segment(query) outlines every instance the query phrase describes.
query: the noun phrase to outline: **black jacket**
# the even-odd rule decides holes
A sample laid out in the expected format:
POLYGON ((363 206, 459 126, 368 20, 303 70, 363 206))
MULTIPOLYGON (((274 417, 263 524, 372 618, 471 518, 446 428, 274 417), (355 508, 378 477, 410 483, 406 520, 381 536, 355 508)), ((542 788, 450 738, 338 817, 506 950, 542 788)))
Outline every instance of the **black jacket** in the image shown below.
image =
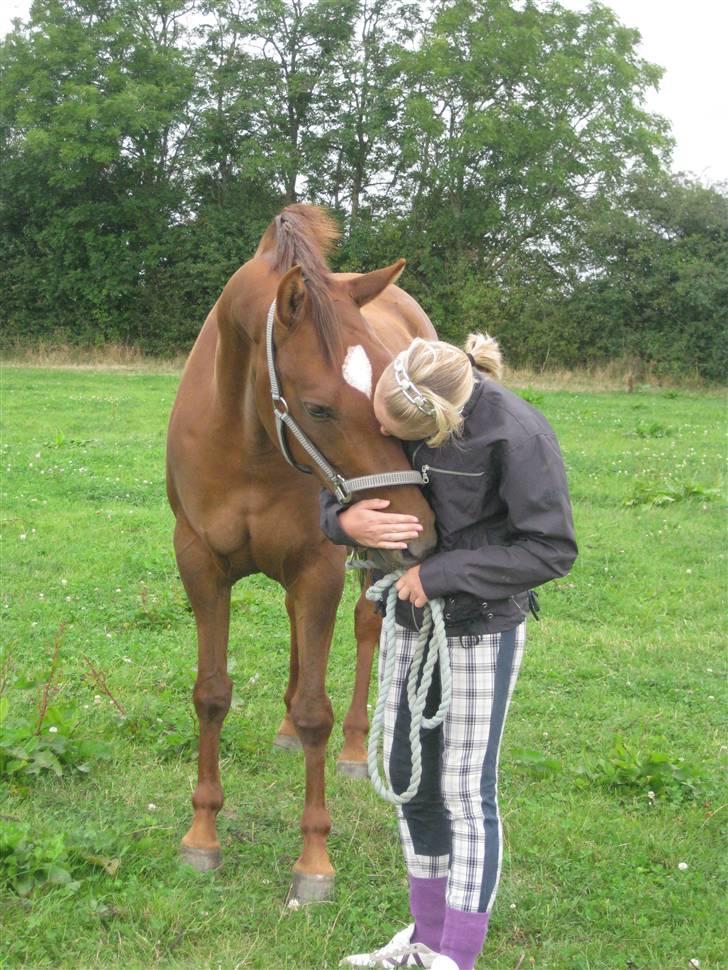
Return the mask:
MULTIPOLYGON (((414 467, 421 471, 426 483, 423 490, 434 512, 439 543, 435 552, 421 564, 420 579, 428 598, 444 597, 448 633, 499 632, 514 627, 527 615, 530 589, 569 572, 577 554, 569 495, 561 453, 554 432, 544 417, 526 402, 496 382, 476 376, 474 391, 464 409, 463 435, 434 450, 422 442, 402 442, 414 467)), ((338 524, 338 513, 344 510, 328 492, 321 493, 321 528, 334 543, 354 544, 338 524)), ((407 626, 418 625, 420 618, 408 603, 399 604, 397 620, 407 626)))

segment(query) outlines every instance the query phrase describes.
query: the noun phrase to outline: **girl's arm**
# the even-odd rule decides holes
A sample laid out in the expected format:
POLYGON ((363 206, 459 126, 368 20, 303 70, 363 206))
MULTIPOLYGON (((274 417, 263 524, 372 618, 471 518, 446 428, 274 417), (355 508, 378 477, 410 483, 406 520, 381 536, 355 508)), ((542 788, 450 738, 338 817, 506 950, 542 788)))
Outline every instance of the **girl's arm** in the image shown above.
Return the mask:
POLYGON ((335 544, 373 548, 396 549, 407 549, 407 541, 418 537, 423 527, 415 516, 383 512, 391 502, 381 499, 365 499, 346 507, 338 503, 335 496, 323 489, 320 495, 320 526, 325 535, 335 544))

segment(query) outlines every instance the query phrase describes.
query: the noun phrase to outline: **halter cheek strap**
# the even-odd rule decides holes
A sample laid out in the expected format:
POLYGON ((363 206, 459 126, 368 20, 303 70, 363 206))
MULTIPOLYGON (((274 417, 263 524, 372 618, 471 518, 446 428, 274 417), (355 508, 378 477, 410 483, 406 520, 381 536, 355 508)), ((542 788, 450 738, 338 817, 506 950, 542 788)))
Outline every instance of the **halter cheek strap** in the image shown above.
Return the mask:
POLYGON ((351 502, 355 493, 362 490, 408 484, 424 485, 424 481, 420 473, 415 470, 388 472, 346 479, 338 473, 301 428, 289 412, 288 404, 282 395, 275 366, 275 350, 273 335, 276 305, 275 299, 269 308, 266 325, 266 355, 277 435, 282 455, 291 466, 306 474, 313 474, 313 469, 296 461, 290 452, 285 434, 287 428, 316 465, 341 504, 347 504, 351 502))

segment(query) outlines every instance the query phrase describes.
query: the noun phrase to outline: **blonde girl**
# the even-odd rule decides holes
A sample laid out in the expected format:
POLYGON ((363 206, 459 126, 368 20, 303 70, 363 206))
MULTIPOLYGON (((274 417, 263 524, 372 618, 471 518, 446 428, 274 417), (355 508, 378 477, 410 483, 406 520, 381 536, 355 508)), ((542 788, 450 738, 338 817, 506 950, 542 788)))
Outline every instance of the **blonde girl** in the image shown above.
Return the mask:
MULTIPOLYGON (((536 606, 532 588, 568 572, 577 554, 563 460, 553 431, 543 415, 499 383, 503 363, 496 340, 486 335, 470 334, 463 350, 444 342, 417 339, 383 371, 372 402, 382 433, 400 438, 412 464, 424 476, 424 492, 435 514, 439 544, 432 556, 407 570, 397 583, 396 672, 384 718, 385 767, 395 792, 408 787, 411 761, 406 683, 424 604, 431 598, 443 597, 452 675, 452 703, 442 726, 422 733, 422 782, 415 799, 398 809, 399 830, 409 877, 411 924, 378 950, 346 957, 341 966, 380 967, 425 967, 434 970, 472 970, 483 946, 501 871, 502 835, 497 793, 498 757, 505 719, 523 656, 527 613, 536 606)), ((371 498, 343 508, 327 493, 322 494, 321 525, 332 541, 371 548, 404 549, 422 530, 415 516, 388 514, 386 501, 371 498)), ((439 707, 439 684, 435 681, 428 697, 427 716, 439 707)))

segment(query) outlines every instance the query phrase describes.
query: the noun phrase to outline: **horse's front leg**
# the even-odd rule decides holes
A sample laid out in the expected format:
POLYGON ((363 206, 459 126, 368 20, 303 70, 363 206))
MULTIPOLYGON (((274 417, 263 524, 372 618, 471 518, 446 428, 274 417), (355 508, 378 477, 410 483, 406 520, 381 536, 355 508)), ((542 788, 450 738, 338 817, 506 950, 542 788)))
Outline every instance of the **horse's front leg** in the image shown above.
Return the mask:
POLYGON ((337 607, 343 587, 343 573, 322 562, 299 575, 289 592, 294 617, 298 652, 298 677, 290 708, 290 715, 304 751, 306 774, 305 804, 301 822, 304 849, 295 864, 291 896, 301 902, 310 902, 329 898, 333 894, 334 870, 328 857, 327 842, 332 822, 325 801, 325 763, 327 743, 333 724, 333 710, 325 688, 325 674, 337 607))
POLYGON ((367 736, 369 728, 369 720, 367 710, 372 665, 381 630, 381 618, 370 601, 366 599, 366 590, 370 584, 366 581, 355 609, 355 631, 357 650, 355 681, 351 704, 343 722, 344 745, 337 761, 337 771, 353 778, 368 778, 367 759, 367 736))
POLYGON ((232 683, 227 673, 227 651, 229 628, 231 587, 206 549, 190 529, 178 524, 175 534, 175 549, 180 573, 195 616, 198 641, 198 671, 193 694, 194 703, 199 721, 198 781, 192 799, 194 813, 191 827, 182 840, 181 857, 201 872, 217 867, 221 861, 221 850, 216 831, 216 817, 224 801, 218 762, 219 740, 223 722, 231 703, 232 683))

